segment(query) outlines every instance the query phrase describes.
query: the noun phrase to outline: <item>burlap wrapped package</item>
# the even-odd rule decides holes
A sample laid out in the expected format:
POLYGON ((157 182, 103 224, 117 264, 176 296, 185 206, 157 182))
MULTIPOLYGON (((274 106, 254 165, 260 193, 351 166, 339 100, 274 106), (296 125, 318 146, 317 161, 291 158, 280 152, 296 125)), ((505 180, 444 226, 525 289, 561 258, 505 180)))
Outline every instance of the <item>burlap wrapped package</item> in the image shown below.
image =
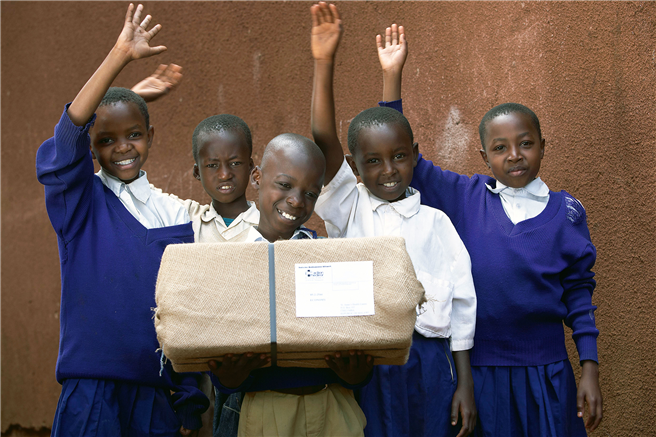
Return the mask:
MULTIPOLYGON (((425 299, 423 287, 417 279, 402 237, 374 237, 370 238, 278 241, 274 243, 276 332, 277 365, 287 367, 327 367, 323 356, 340 350, 360 349, 375 357, 375 364, 404 364, 407 360, 416 318, 416 306, 425 299), (375 315, 342 317, 296 317, 295 264, 341 262, 345 261, 373 261, 373 275, 375 315)), ((168 246, 163 256, 157 281, 155 325, 158 339, 164 353, 177 372, 206 371, 209 359, 219 359, 226 353, 270 353, 272 349, 269 296, 269 242, 251 243, 183 244, 168 246)))

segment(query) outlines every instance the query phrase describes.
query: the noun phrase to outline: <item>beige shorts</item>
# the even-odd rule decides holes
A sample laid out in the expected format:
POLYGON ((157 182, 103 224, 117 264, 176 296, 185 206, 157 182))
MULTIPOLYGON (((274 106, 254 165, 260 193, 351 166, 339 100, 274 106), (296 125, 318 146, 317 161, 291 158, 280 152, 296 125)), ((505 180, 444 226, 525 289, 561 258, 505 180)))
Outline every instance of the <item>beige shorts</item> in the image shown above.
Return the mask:
POLYGON ((354 398, 352 390, 347 389, 338 384, 330 384, 326 389, 310 395, 300 396, 268 391, 246 393, 241 409, 238 437, 271 436, 324 436, 329 437, 338 436, 349 437, 362 436, 366 421, 364 414, 354 398))

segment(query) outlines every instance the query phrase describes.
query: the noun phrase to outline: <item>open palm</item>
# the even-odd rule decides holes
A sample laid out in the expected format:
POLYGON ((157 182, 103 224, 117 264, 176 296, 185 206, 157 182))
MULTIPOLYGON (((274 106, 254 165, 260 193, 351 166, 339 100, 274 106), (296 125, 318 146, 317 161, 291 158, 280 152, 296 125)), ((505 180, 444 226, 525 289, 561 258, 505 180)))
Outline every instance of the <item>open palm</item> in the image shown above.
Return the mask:
POLYGON ((341 37, 342 30, 341 27, 341 21, 335 5, 328 5, 321 1, 318 5, 313 5, 311 9, 313 26, 311 36, 311 46, 314 59, 321 60, 332 60, 334 56, 341 37))
POLYGON ((402 69, 408 54, 403 25, 398 27, 394 24, 386 29, 385 40, 384 45, 383 43, 381 35, 377 35, 376 39, 378 50, 379 59, 381 66, 384 71, 395 69, 402 69))
POLYGON ((143 9, 143 5, 138 5, 135 11, 134 7, 131 3, 127 11, 123 29, 116 43, 116 47, 127 54, 132 60, 148 57, 160 53, 167 48, 164 46, 150 47, 150 40, 161 30, 161 25, 157 24, 149 31, 147 29, 151 19, 151 15, 147 15, 141 22, 141 17, 143 9))

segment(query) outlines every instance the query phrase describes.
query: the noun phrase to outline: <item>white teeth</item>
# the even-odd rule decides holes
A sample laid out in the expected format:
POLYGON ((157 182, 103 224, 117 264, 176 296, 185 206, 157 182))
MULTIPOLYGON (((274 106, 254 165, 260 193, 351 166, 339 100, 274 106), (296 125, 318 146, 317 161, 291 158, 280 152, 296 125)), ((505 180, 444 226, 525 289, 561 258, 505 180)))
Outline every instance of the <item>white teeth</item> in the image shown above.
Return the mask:
POLYGON ((389 182, 391 183, 384 183, 383 185, 386 187, 393 187, 398 183, 394 182, 389 182))
POLYGON ((116 165, 126 165, 130 164, 136 160, 136 158, 131 158, 133 159, 122 160, 124 161, 115 162, 116 165))
POLYGON ((278 210, 281 215, 285 218, 292 221, 297 220, 297 217, 291 215, 282 211, 278 210))
POLYGON ((229 186, 221 186, 220 189, 225 190, 232 188, 229 186))

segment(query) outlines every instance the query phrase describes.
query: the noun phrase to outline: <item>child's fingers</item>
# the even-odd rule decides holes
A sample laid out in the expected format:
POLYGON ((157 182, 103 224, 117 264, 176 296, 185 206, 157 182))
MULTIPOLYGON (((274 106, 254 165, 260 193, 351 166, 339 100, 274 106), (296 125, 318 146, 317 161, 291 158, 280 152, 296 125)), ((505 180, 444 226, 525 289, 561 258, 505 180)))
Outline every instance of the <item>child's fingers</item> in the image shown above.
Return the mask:
POLYGON ((396 24, 392 24, 391 28, 392 34, 392 45, 398 45, 398 27, 396 24))
POLYGON ((132 22, 135 26, 139 26, 139 24, 141 20, 141 15, 143 10, 143 6, 144 5, 140 4, 136 7, 136 9, 132 18, 132 22))
POLYGON ((377 35, 376 36, 376 43, 378 51, 383 50, 382 39, 381 35, 379 34, 377 35))
POLYGON ((163 52, 167 50, 167 47, 162 45, 163 46, 159 46, 150 48, 149 55, 150 56, 156 55, 163 52))
POLYGON ((169 66, 165 64, 160 64, 155 71, 152 76, 158 79, 161 79, 161 77, 166 76, 167 72, 169 66))
POLYGON ((320 7, 316 4, 311 7, 312 25, 314 27, 316 27, 320 25, 319 21, 319 17, 320 11, 319 12, 320 7))
POLYGON ((328 6, 325 2, 320 2, 321 10, 323 21, 323 22, 327 23, 331 23, 333 22, 329 7, 328 6))
POLYGON ((454 426, 456 425, 458 420, 459 402, 455 400, 452 403, 451 408, 451 412, 450 417, 451 421, 451 425, 454 426))
POLYGON ((329 7, 335 20, 336 23, 339 19, 340 21, 340 16, 336 6, 337 5, 331 4, 330 3, 329 7))
POLYGON ((125 23, 131 23, 132 21, 134 6, 132 3, 130 3, 127 10, 125 19, 125 23))
MULTIPOLYGON (((156 24, 151 30, 147 32, 151 40, 155 35, 157 35, 158 34, 162 27, 161 24, 156 24)), ((145 23, 145 20, 144 21, 145 23)), ((144 29, 145 31, 145 28, 144 29)))
POLYGON ((150 15, 146 15, 146 16, 142 22, 140 23, 140 27, 145 30, 146 30, 148 25, 150 22, 152 18, 152 16, 150 15))
POLYGON ((386 29, 385 36, 385 46, 386 48, 391 46, 391 27, 387 27, 386 29))

